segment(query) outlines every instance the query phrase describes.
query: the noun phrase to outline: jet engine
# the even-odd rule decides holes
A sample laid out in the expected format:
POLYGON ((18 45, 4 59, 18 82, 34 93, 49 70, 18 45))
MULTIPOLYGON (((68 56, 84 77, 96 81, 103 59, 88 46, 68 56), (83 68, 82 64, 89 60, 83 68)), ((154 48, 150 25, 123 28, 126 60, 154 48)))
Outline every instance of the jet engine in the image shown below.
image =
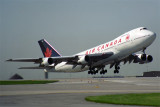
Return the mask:
POLYGON ((41 65, 47 66, 53 64, 54 63, 52 58, 43 58, 42 61, 41 65))
POLYGON ((143 63, 148 63, 152 62, 153 58, 151 55, 141 54, 136 54, 136 59, 135 57, 134 63, 145 64, 143 63))
POLYGON ((90 57, 87 55, 83 55, 85 56, 78 56, 79 60, 78 59, 78 63, 85 64, 89 62, 90 61, 90 57))

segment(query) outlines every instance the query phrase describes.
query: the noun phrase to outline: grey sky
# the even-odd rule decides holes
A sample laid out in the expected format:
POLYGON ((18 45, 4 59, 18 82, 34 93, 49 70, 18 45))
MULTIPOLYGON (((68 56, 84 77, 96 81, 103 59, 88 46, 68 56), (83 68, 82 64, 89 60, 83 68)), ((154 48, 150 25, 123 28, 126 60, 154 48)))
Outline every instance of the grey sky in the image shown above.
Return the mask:
MULTIPOLYGON (((121 67, 120 74, 117 75, 141 75, 143 71, 152 70, 160 70, 159 63, 160 65, 160 50, 159 46, 160 40, 159 36, 160 32, 160 0, 0 0, 0 33, 1 37, 0 46, 1 49, 0 54, 0 79, 8 79, 12 74, 18 73, 24 77, 24 79, 44 79, 44 74, 43 70, 20 70, 16 68, 23 66, 33 66, 33 63, 15 63, 3 62, 7 59, 12 58, 38 58, 43 56, 38 44, 37 41, 44 38, 52 45, 63 55, 72 55, 79 52, 103 43, 113 39, 126 32, 132 29, 143 26, 146 27, 152 31, 156 32, 157 37, 153 44, 145 52, 154 56, 154 61, 150 64, 145 65, 133 64, 127 64, 121 67)), ((80 77, 91 77, 85 72, 80 73, 50 73, 49 78, 57 78, 80 77)), ((108 73, 104 75, 114 75, 113 72, 114 69, 108 69, 108 73)))

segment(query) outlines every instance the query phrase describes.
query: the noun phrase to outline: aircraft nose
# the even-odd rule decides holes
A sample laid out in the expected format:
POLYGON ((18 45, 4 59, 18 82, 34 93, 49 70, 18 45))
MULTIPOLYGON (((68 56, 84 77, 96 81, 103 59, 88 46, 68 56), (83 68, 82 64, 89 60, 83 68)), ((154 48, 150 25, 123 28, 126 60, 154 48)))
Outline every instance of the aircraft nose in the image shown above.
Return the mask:
POLYGON ((156 36, 156 33, 155 33, 151 31, 150 30, 149 36, 153 37, 155 40, 156 36))
POLYGON ((157 37, 156 36, 156 33, 153 32, 153 36, 157 37))
POLYGON ((150 39, 150 40, 154 41, 156 38, 156 33, 152 32, 153 31, 148 31, 148 33, 147 34, 150 39))

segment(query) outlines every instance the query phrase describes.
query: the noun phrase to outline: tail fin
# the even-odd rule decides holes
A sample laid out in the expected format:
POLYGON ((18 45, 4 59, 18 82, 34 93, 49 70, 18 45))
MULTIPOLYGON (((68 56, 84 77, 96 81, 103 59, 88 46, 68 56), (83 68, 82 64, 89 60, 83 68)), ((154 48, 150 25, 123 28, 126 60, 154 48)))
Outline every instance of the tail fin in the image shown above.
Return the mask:
POLYGON ((59 51, 57 51, 44 39, 40 40, 38 42, 42 51, 42 52, 44 56, 45 57, 53 57, 62 56, 57 52, 59 51))

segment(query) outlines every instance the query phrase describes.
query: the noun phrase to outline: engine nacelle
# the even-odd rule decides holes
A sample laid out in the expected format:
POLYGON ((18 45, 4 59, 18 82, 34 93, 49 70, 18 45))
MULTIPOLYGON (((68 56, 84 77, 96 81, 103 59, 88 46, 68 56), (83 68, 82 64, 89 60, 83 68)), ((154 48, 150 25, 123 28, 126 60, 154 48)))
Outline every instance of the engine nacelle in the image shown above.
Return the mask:
POLYGON ((137 58, 133 61, 136 63, 140 62, 139 63, 141 64, 148 63, 152 62, 153 58, 151 55, 141 54, 136 54, 137 58))
POLYGON ((85 64, 89 62, 90 60, 89 56, 87 55, 83 55, 85 56, 78 56, 79 60, 78 59, 78 63, 85 64))
POLYGON ((153 57, 151 55, 147 55, 147 61, 152 62, 153 61, 153 57))
POLYGON ((43 58, 42 61, 41 65, 47 66, 53 64, 54 63, 52 58, 43 58))
POLYGON ((146 61, 147 57, 146 58, 146 54, 140 54, 140 56, 139 56, 142 61, 146 61))

